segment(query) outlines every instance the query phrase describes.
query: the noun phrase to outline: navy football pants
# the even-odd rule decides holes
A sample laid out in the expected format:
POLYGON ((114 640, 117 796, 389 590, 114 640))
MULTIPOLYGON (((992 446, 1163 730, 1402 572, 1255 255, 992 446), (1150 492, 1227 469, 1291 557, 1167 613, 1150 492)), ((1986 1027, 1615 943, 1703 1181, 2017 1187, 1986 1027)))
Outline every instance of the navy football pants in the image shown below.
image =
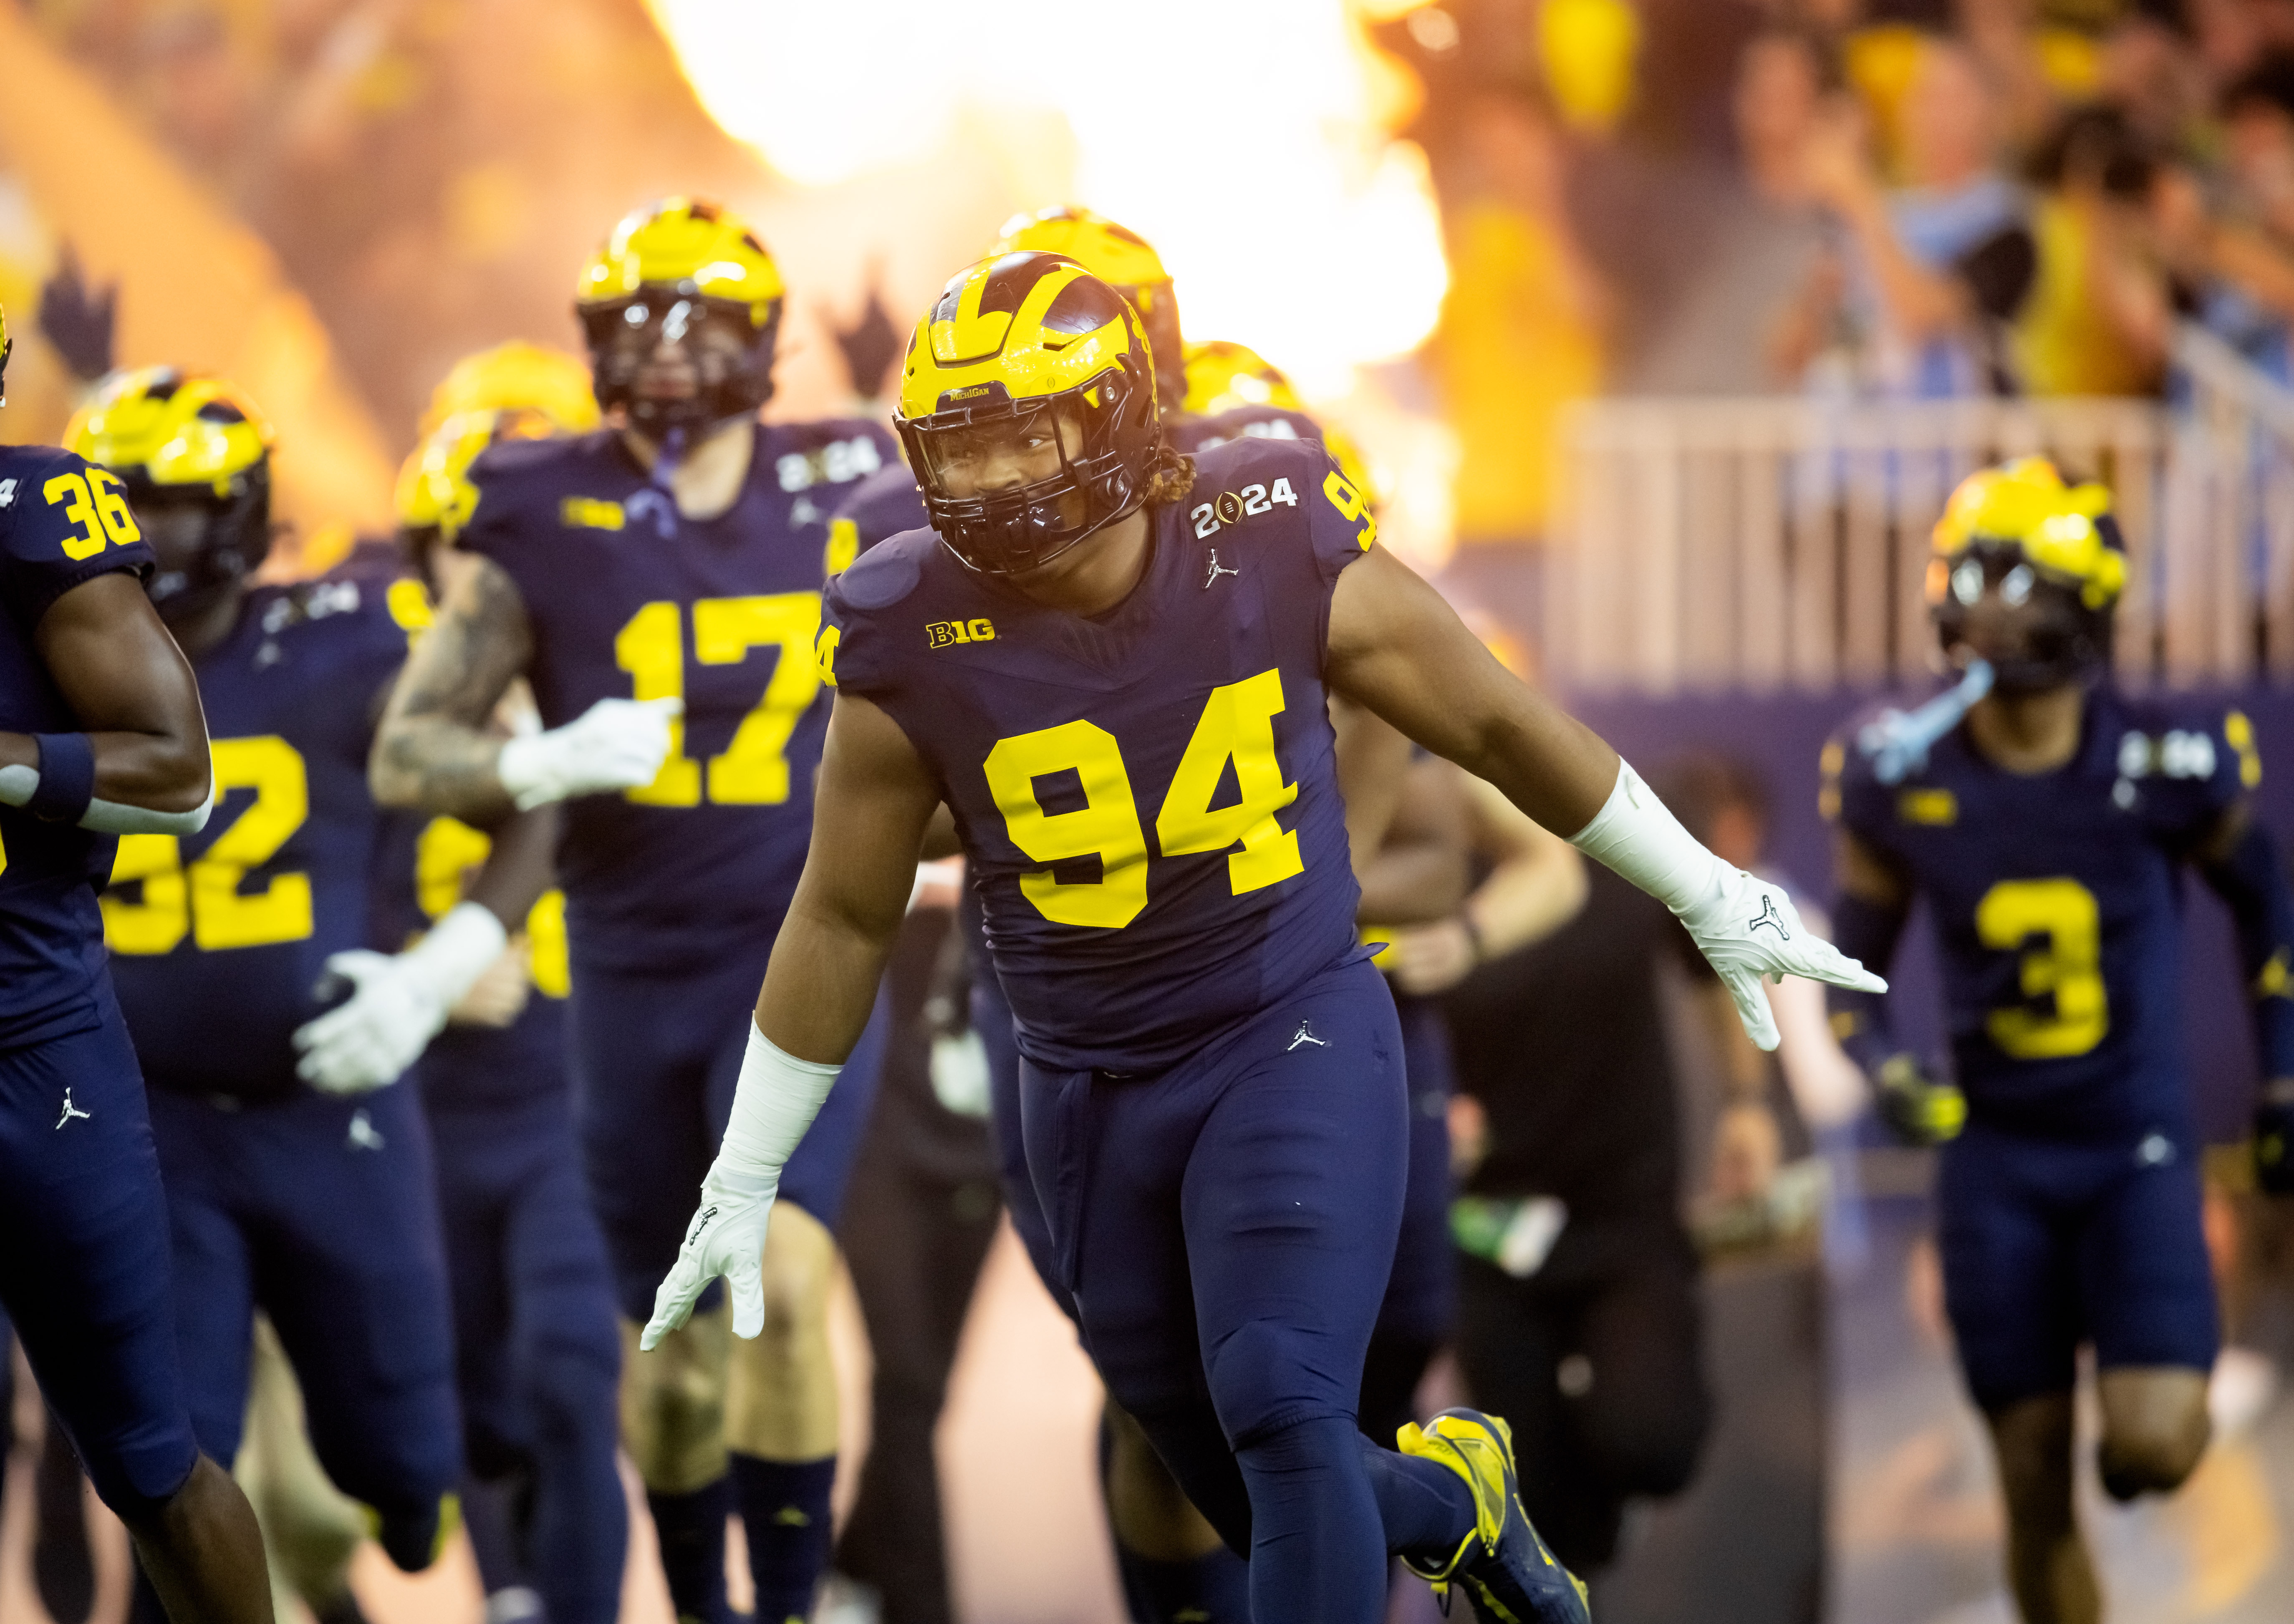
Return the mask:
POLYGON ((442 1501, 458 1487, 463 1468, 449 1299, 428 1134, 416 1089, 402 1083, 352 1100, 301 1092, 280 1102, 231 1108, 155 1089, 150 1107, 172 1227, 176 1325, 199 1446, 220 1462, 232 1463, 240 1446, 248 1397, 253 1314, 259 1306, 271 1317, 303 1392, 310 1438, 318 1459, 338 1489, 378 1514, 383 1547, 401 1568, 419 1569, 433 1557, 442 1501))
MULTIPOLYGON (((612 1260, 621 1314, 641 1324, 650 1318, 657 1288, 676 1259, 704 1177, 721 1141, 772 942, 769 937, 716 967, 658 972, 599 969, 576 960, 573 978, 571 1044, 578 1120, 590 1188, 612 1260)), ((801 1207, 834 1231, 873 1099, 888 1019, 883 999, 821 1111, 783 1172, 778 1198, 801 1207)), ((722 1282, 712 1281, 696 1306, 705 1310, 720 1300, 722 1282)))
POLYGON ((469 1466, 483 1480, 514 1478, 530 1506, 524 1564, 554 1624, 610 1624, 618 1616, 627 1533, 626 1507, 615 1463, 620 1340, 612 1275, 597 1222, 590 1210, 567 1104, 562 1092, 523 1103, 462 1109, 442 1106, 427 1094, 453 1306, 457 1366, 469 1466))
MULTIPOLYGON (((1053 1279, 1070 1291, 1085 1344, 1113 1397, 1141 1423, 1186 1493, 1234 1549, 1287 1566, 1253 1538, 1254 1521, 1289 1528, 1297 1519, 1273 1505, 1282 1474, 1253 1467, 1321 1424, 1342 1420, 1348 1443, 1327 1462, 1343 1481, 1323 1498, 1353 1531, 1372 1596, 1381 1595, 1385 1558, 1371 1488, 1351 1441, 1364 1356, 1393 1262, 1404 1198, 1408 1102, 1395 1007, 1377 970, 1360 960, 1328 970, 1189 1060, 1151 1078, 1021 1066, 1021 1113, 1029 1169, 1043 1206, 1053 1279)), ((1338 1592, 1351 1596, 1362 1575, 1332 1575, 1338 1592)), ((1254 1579, 1254 1606, 1267 1601, 1267 1583, 1254 1579)))
POLYGON ((1946 1298, 1965 1376, 1977 1405, 1992 1411, 2021 1399, 2072 1389, 2078 1344, 2091 1340, 2099 1368, 2162 1366, 2210 1370, 2218 1348, 2219 1320, 2202 1226, 2198 1154, 2184 1125, 2176 1123, 2084 1142, 2022 1135, 1972 1118, 1963 1133, 1942 1148, 1936 1198, 1946 1298))
MULTIPOLYGON (((1394 1261, 1374 1328, 1361 1397, 1360 1420, 1366 1433, 1386 1444, 1410 1415, 1416 1386, 1434 1352, 1450 1339, 1457 1311, 1457 1271, 1448 1228, 1452 1184, 1446 1112, 1453 1081, 1448 1032, 1433 1001, 1406 998, 1396 1002, 1408 1089, 1408 1169, 1405 1203, 1394 1261)), ((1006 1201, 1014 1228, 1048 1291, 1072 1320, 1076 1309, 1053 1263, 1049 1229, 1028 1166, 1021 1122, 1019 1057, 1011 1012, 975 933, 972 1019, 988 1056, 992 1098, 992 1118, 1006 1201)))
POLYGON ((1363 1387, 1361 1421, 1366 1434, 1390 1446, 1400 1425, 1414 1417, 1415 1391, 1433 1355, 1452 1338, 1458 1315, 1458 1271, 1448 1221, 1453 1190, 1447 1117, 1454 1077, 1448 1027, 1438 1005, 1433 1000, 1396 996, 1409 1101, 1408 1179, 1395 1258, 1375 1326, 1363 1387))
POLYGON ((42 1390, 106 1503, 128 1518, 142 1514, 182 1488, 198 1456, 175 1337, 167 1206, 139 1065, 107 983, 85 1030, 0 1052, 0 1295, 42 1390))

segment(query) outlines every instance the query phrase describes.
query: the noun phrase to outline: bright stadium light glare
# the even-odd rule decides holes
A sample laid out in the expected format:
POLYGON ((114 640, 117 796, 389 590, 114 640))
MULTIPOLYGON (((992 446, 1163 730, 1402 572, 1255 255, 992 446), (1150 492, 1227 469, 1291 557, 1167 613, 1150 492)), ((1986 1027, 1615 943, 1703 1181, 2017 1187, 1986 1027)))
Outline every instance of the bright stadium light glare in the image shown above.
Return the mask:
POLYGON ((1187 330, 1199 337, 1239 338, 1286 368, 1310 395, 1344 394, 1357 365, 1407 353, 1430 331, 1447 281, 1438 222, 1421 154, 1386 138, 1372 118, 1373 77, 1340 0, 1166 0, 1152 8, 1049 0, 647 0, 687 77, 712 118, 793 182, 820 187, 929 156, 965 107, 1051 110, 1064 116, 1078 146, 1075 199, 1136 229, 1153 241, 1176 280, 1187 330))

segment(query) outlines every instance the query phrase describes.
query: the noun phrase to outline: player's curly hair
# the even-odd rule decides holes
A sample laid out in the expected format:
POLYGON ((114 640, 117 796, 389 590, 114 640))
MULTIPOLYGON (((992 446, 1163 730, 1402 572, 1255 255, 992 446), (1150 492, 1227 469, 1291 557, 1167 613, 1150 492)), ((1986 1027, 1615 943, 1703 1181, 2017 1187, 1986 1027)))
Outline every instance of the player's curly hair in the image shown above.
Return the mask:
POLYGON ((1194 459, 1174 451, 1167 443, 1159 443, 1149 463, 1143 483, 1143 502, 1150 506, 1163 506, 1183 501, 1192 492, 1197 475, 1194 459))

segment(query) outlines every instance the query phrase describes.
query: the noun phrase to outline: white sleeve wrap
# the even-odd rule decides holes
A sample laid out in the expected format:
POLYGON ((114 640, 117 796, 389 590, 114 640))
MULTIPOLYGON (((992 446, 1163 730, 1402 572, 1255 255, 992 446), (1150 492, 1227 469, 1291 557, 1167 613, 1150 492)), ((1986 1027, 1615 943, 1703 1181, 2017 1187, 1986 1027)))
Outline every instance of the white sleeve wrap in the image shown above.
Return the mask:
POLYGON ((1617 779, 1607 801, 1593 819, 1570 838, 1572 844, 1666 904, 1676 915, 1687 916, 1720 897, 1735 870, 1692 837, 1629 764, 1620 758, 1617 779))
POLYGON ((478 903, 466 900, 457 904, 427 931, 419 942, 399 956, 406 970, 419 974, 437 995, 442 1011, 456 1003, 508 948, 508 930, 492 911, 478 903))
POLYGON ((710 1177, 734 1190, 751 1193, 777 1188, 781 1172, 826 1101, 842 1067, 801 1060, 776 1047, 756 1027, 752 1019, 727 1130, 710 1177))
POLYGON ((198 808, 181 813, 170 813, 94 798, 79 821, 79 826, 92 832, 114 834, 154 833, 183 835, 199 832, 205 825, 214 807, 213 791, 198 808))
MULTIPOLYGON (((168 813, 92 797, 77 825, 92 832, 114 834, 146 833, 186 834, 198 832, 205 824, 215 803, 212 791, 199 807, 183 813, 168 813)), ((37 769, 28 765, 0 766, 0 803, 20 807, 29 802, 41 779, 37 769)))

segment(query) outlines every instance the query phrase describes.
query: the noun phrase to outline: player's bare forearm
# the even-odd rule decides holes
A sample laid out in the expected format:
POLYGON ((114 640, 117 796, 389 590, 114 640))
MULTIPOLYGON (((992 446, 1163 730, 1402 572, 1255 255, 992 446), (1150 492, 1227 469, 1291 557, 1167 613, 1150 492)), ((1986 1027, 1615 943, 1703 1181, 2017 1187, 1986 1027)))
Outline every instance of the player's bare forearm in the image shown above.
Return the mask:
POLYGON ((532 657, 531 625, 517 589, 500 568, 484 558, 470 558, 453 575, 435 622, 413 651, 392 693, 369 760, 370 787, 378 801, 386 806, 420 809, 490 824, 504 818, 513 810, 496 770, 502 740, 487 727, 498 701, 532 657))
POLYGON ((842 1064, 867 1021, 882 973, 903 920, 924 833, 941 799, 938 785, 895 721, 870 702, 840 694, 835 702, 816 785, 813 830, 807 864, 776 944, 756 1008, 756 1024, 766 1038, 790 1056, 817 1063, 842 1064))
POLYGON ((1464 901, 1470 882, 1468 824, 1460 775, 1449 763, 1425 758, 1406 766, 1400 777, 1402 788, 1385 840, 1356 870, 1363 893, 1359 917, 1367 923, 1391 925, 1420 924, 1452 916, 1464 901))
MULTIPOLYGON (((194 811, 208 798, 211 754, 195 678, 188 663, 133 575, 115 572, 84 582, 57 598, 42 617, 34 634, 41 659, 75 718, 91 738, 95 767, 94 794, 101 800, 169 814, 194 811)), ((28 735, 0 732, 0 765, 37 766, 37 748, 28 735)))
POLYGON ((554 852, 557 830, 557 808, 546 806, 517 814, 492 832, 491 849, 482 868, 470 882, 467 897, 488 908, 511 934, 522 930, 533 905, 555 881, 554 852))
POLYGON ((1339 576, 1332 596, 1325 669, 1332 689, 1368 707, 1413 740, 1494 785, 1530 817, 1564 837, 1578 832, 1598 815, 1617 782, 1618 757, 1597 735, 1504 669, 1428 583, 1382 549, 1375 547, 1339 576))
POLYGON ((1485 856, 1495 858, 1493 868, 1466 905, 1487 955, 1497 958, 1545 938, 1574 917, 1583 905, 1589 887, 1585 861, 1568 842, 1535 824, 1485 781, 1469 780, 1467 786, 1476 844, 1485 856))
POLYGON ((1370 867, 1385 846, 1400 804, 1411 752, 1410 741, 1379 717, 1343 696, 1333 695, 1328 707, 1334 731, 1338 784, 1344 801, 1352 865, 1358 881, 1368 887, 1370 867))

